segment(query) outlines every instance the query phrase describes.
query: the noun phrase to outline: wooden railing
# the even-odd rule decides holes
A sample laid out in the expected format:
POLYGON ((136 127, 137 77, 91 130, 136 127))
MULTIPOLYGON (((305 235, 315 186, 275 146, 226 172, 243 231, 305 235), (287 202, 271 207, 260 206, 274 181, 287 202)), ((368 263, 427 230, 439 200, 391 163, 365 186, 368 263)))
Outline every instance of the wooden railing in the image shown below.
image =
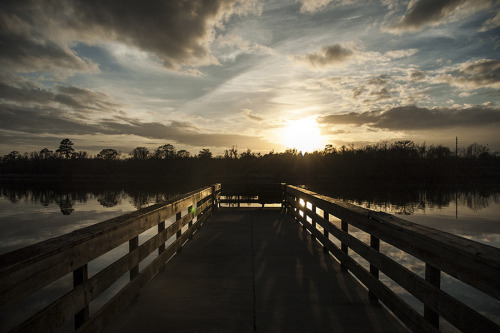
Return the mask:
POLYGON ((455 278, 495 298, 500 300, 500 249, 482 244, 400 219, 388 214, 375 212, 296 187, 284 185, 285 207, 312 235, 323 244, 325 251, 329 251, 339 260, 344 271, 349 271, 369 289, 369 298, 374 302, 380 301, 389 309, 413 332, 439 332, 439 317, 441 316, 458 329, 465 332, 500 332, 500 326, 491 320, 451 296, 440 288, 441 272, 445 272, 455 278), (425 279, 379 251, 381 240, 417 258, 425 263, 425 279), (379 272, 383 273, 423 303, 424 315, 408 304, 379 279, 379 272), (353 226, 369 234, 369 244, 353 236, 349 231, 349 226, 353 226), (369 263, 369 268, 365 268, 349 254, 349 249, 354 251, 369 263), (330 221, 330 214, 341 220, 340 228, 330 221), (340 248, 332 242, 332 236, 340 241, 340 248))
POLYGON ((283 200, 282 191, 282 184, 278 183, 254 183, 250 184, 238 183, 223 183, 221 189, 221 195, 220 204, 227 204, 239 207, 243 204, 247 203, 260 204, 263 208, 265 204, 281 204, 283 200))
POLYGON ((217 206, 217 202, 220 192, 220 184, 216 184, 170 200, 165 203, 152 206, 118 217, 24 248, 0 256, 0 312, 8 316, 11 309, 38 291, 69 274, 73 276, 73 285, 70 291, 36 313, 13 327, 3 327, 4 323, 0 323, 0 331, 12 330, 17 331, 44 332, 56 330, 68 322, 74 321, 74 326, 77 331, 88 332, 98 331, 131 301, 140 290, 181 247, 206 220, 217 206), (128 242, 128 252, 91 277, 88 273, 88 266, 91 261, 128 242), (124 275, 128 275, 129 282, 98 310, 90 315, 89 307, 91 303, 124 275), (139 246, 139 234, 156 227, 157 233, 139 246), (141 262, 156 250, 158 255, 147 266, 139 270, 141 262), (165 226, 165 221, 174 215, 176 220, 170 225, 165 226))

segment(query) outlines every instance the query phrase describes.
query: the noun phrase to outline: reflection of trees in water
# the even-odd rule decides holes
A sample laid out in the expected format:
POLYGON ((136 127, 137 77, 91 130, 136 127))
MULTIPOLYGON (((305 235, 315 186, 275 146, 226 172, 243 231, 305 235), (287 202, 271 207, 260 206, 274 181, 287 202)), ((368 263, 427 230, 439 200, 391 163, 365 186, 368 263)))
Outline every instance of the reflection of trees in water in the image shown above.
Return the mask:
POLYGON ((500 201, 500 191, 492 189, 451 190, 449 189, 409 189, 404 190, 398 189, 387 189, 383 190, 379 189, 329 189, 311 188, 313 191, 331 196, 358 205, 374 210, 379 210, 404 215, 413 215, 417 210, 436 209, 440 209, 457 204, 461 206, 466 206, 474 211, 478 211, 489 206, 492 200, 497 203, 500 201))
POLYGON ((57 196, 56 201, 58 204, 63 215, 69 215, 74 212, 74 210, 73 206, 74 202, 73 198, 70 193, 67 193, 57 196))
POLYGON ((121 203, 121 191, 106 191, 102 193, 97 195, 97 201, 104 207, 113 207, 121 203))
MULTIPOLYGON (((486 188, 454 191, 447 189, 429 189, 425 190, 417 189, 381 189, 359 188, 343 189, 322 187, 324 188, 309 188, 313 191, 376 210, 380 210, 405 215, 412 215, 418 210, 422 210, 447 207, 456 203, 461 206, 465 206, 475 211, 488 207, 491 202, 500 202, 500 191, 486 188)), ((138 209, 148 205, 165 201, 177 194, 187 192, 182 190, 172 191, 173 187, 169 187, 170 193, 160 190, 151 189, 146 191, 141 189, 129 190, 125 191, 121 189, 113 190, 106 189, 92 190, 67 190, 59 188, 29 187, 18 187, 0 186, 0 197, 13 203, 25 201, 46 206, 57 204, 63 214, 71 214, 75 203, 85 203, 94 198, 104 207, 114 207, 121 204, 123 198, 128 195, 133 206, 138 209)))
POLYGON ((134 205, 135 208, 140 209, 149 205, 166 201, 173 196, 173 194, 156 192, 134 191, 128 193, 131 198, 130 202, 134 205))

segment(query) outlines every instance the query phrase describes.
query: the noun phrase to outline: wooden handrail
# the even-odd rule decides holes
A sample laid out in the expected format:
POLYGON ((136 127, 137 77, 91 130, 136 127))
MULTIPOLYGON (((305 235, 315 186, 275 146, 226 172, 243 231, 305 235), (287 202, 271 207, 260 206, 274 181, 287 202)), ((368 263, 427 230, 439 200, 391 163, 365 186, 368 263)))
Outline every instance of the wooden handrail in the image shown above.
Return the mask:
POLYGON ((500 331, 499 325, 451 296, 439 288, 440 272, 445 272, 463 282, 478 289, 495 298, 500 300, 500 285, 498 281, 500 274, 500 249, 472 241, 461 237, 406 221, 388 214, 376 212, 293 186, 283 186, 286 209, 323 244, 325 249, 329 251, 340 261, 342 266, 355 275, 369 290, 371 300, 380 300, 413 331, 431 332, 439 327, 439 315, 444 318, 453 325, 463 331, 473 332, 500 331), (425 278, 422 278, 379 251, 379 241, 381 240, 423 261, 426 267, 425 278), (379 270, 424 303, 424 317, 400 298, 378 279, 379 270), (370 246, 347 232, 349 224, 370 235, 370 246), (348 254, 348 249, 353 250, 370 263, 370 271, 366 270, 348 254), (332 215, 342 220, 342 229, 330 223, 328 215, 332 215), (341 249, 329 240, 331 234, 341 242, 341 249), (316 212, 317 207, 323 211, 322 217, 316 212), (316 228, 316 224, 323 228, 323 233, 316 228))
POLYGON ((137 294, 144 284, 152 278, 169 258, 176 253, 216 208, 221 188, 219 183, 172 199, 164 203, 155 205, 96 224, 82 229, 5 254, 0 256, 0 309, 5 309, 68 274, 73 272, 74 282, 73 289, 17 326, 8 328, 0 326, 0 330, 11 329, 15 331, 48 331, 56 329, 69 320, 75 320, 75 327, 80 331, 91 331, 102 326, 115 314, 125 307, 137 294), (88 262, 116 248, 126 242, 130 242, 129 252, 89 278, 87 272, 88 262), (89 317, 88 307, 91 302, 127 272, 130 272, 130 282, 126 285, 94 315, 89 317), (145 231, 158 225, 158 233, 142 244, 138 245, 138 236, 145 231), (138 264, 157 249, 159 255, 139 273, 138 264), (172 216, 178 217, 174 223, 166 227, 164 221, 172 216), (165 243, 176 234, 176 238, 169 247, 165 249, 165 243), (190 226, 187 230, 182 232, 184 225, 190 226), (187 209, 187 214, 181 214, 187 209))

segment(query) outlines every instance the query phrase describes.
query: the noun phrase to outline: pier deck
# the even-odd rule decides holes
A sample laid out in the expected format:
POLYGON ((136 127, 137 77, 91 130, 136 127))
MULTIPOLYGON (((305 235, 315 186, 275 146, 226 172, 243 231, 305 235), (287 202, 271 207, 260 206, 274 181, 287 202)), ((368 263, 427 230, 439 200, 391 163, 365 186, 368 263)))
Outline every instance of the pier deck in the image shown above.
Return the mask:
POLYGON ((220 208, 183 248, 181 253, 173 257, 144 288, 139 295, 104 331, 109 332, 203 331, 226 332, 407 332, 382 306, 370 303, 367 292, 351 274, 341 271, 339 263, 329 254, 324 252, 321 244, 311 239, 311 235, 289 216, 281 213, 278 208, 220 208))

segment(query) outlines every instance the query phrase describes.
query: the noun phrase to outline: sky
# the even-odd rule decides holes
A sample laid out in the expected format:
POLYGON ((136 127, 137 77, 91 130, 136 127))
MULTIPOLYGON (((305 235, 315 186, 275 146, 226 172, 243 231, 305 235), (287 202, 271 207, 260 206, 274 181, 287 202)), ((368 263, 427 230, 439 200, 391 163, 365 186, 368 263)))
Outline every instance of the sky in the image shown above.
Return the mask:
POLYGON ((491 152, 500 151, 500 0, 416 0, 408 1, 374 0, 357 1, 351 0, 165 0, 161 1, 59 0, 1 0, 0 8, 0 156, 15 150, 22 152, 38 151, 46 147, 55 151, 63 138, 71 138, 76 150, 95 154, 107 147, 127 154, 135 147, 145 146, 151 150, 168 143, 195 154, 206 147, 216 155, 236 146, 240 152, 249 149, 263 154, 293 148, 305 151, 324 148, 328 144, 339 146, 352 144, 358 148, 376 143, 410 139, 419 144, 440 144, 454 148, 456 136, 461 147, 476 142, 489 147, 491 152))

